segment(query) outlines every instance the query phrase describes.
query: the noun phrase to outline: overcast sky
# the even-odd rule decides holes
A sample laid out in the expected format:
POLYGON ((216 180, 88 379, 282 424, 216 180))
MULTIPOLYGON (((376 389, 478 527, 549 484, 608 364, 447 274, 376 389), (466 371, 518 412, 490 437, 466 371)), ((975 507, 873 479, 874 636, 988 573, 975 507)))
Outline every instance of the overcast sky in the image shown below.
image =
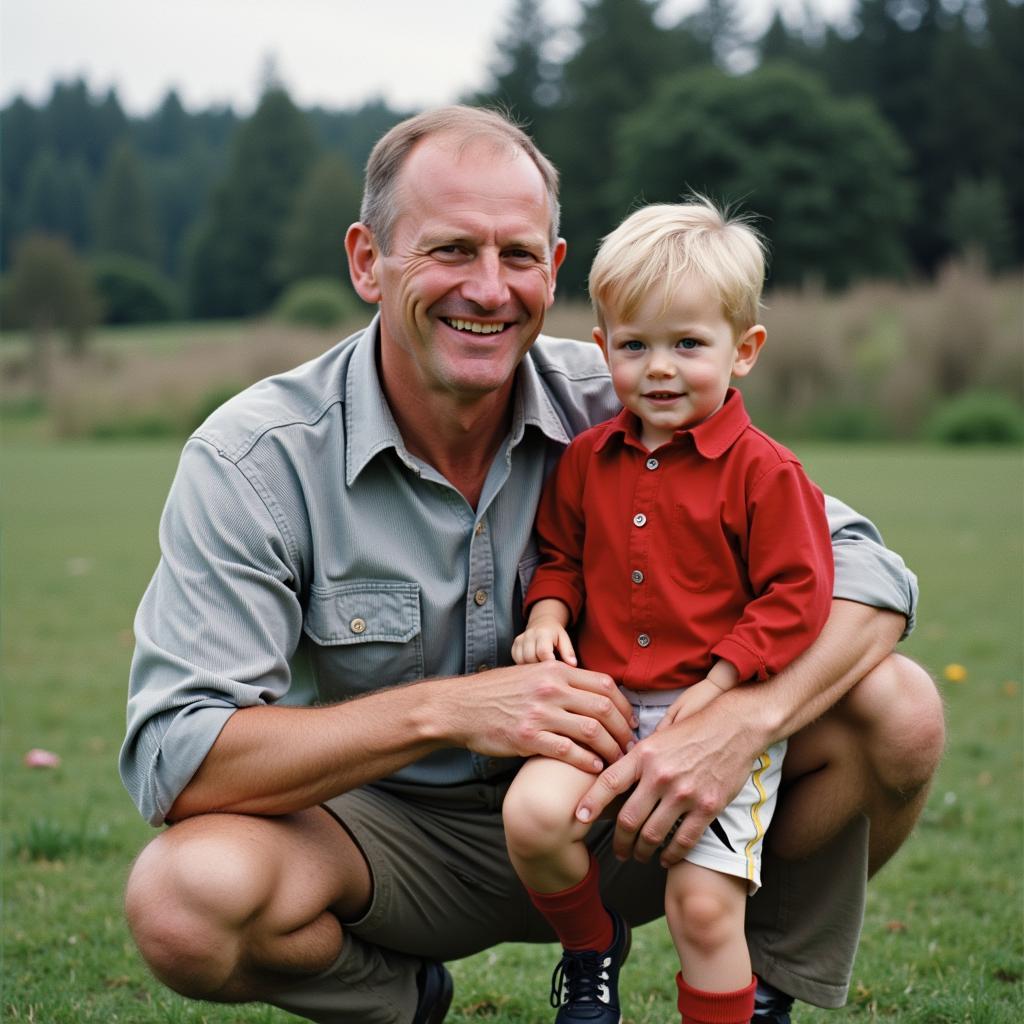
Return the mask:
MULTIPOLYGON (((45 102, 54 81, 83 77, 95 93, 115 85, 122 105, 132 114, 149 114, 173 85, 188 109, 227 104, 246 114, 257 99, 267 59, 273 57, 280 77, 299 106, 351 107, 377 95, 399 108, 417 108, 450 101, 486 83, 495 45, 514 0, 0 0, 0 105, 19 93, 34 103, 45 102)), ((843 16, 852 0, 750 0, 742 5, 754 29, 762 27, 774 5, 795 13, 805 4, 830 19, 843 16)), ((572 24, 580 0, 546 0, 547 17, 555 24, 572 24)), ((664 11, 672 18, 703 6, 700 0, 664 0, 664 11)))

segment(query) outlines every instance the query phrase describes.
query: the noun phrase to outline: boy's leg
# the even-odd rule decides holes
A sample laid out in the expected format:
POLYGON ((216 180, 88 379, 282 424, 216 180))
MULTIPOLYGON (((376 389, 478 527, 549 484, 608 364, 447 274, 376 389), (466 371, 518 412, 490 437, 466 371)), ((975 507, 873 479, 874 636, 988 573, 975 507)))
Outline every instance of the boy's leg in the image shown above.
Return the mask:
POLYGON ((744 937, 744 915, 748 894, 748 881, 683 861, 669 869, 666 890, 666 919, 680 959, 680 971, 677 976, 678 1006, 683 1024, 748 1024, 753 1014, 756 983, 751 973, 749 957, 744 937))
POLYGON ((550 924, 564 949, 553 979, 554 1000, 559 1007, 555 1024, 619 1024, 621 1014, 617 986, 619 968, 628 954, 631 933, 619 915, 604 908, 597 859, 584 844, 591 827, 576 820, 574 812, 579 800, 592 783, 593 776, 564 763, 536 757, 525 764, 513 782, 504 801, 503 813, 509 856, 534 906, 550 924))

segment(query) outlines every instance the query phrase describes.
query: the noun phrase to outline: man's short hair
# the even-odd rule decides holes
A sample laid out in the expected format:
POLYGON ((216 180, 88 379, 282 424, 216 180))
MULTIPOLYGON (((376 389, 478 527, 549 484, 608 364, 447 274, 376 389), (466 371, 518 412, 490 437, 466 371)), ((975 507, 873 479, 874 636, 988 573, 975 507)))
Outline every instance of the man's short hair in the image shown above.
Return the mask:
POLYGON ((482 141, 500 147, 507 147, 510 153, 524 152, 539 170, 548 195, 550 214, 550 244, 553 249, 558 239, 560 213, 558 193, 558 171, 525 132, 505 115, 497 111, 460 105, 454 105, 420 113, 394 126, 375 144, 366 166, 360 221, 370 228, 384 253, 390 250, 394 221, 399 212, 399 202, 396 194, 398 177, 405 160, 416 143, 427 136, 444 136, 452 141, 460 154, 471 144, 482 141))
POLYGON ((635 211, 603 239, 589 274, 589 292, 602 328, 609 310, 628 320, 653 291, 664 291, 667 306, 672 290, 685 275, 697 274, 709 284, 720 299, 726 317, 736 330, 743 331, 757 322, 765 271, 765 244, 760 234, 742 217, 719 209, 707 197, 695 196, 681 204, 653 204, 635 211))

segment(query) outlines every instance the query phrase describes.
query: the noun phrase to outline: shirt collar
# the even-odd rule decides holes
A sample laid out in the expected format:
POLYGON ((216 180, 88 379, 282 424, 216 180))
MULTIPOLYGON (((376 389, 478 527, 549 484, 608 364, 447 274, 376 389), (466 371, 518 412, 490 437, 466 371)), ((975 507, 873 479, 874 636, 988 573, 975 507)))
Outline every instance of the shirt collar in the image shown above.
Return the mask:
MULTIPOLYGON (((380 319, 378 314, 355 344, 348 370, 345 389, 346 481, 349 487, 375 455, 388 448, 393 448, 401 460, 418 473, 419 467, 406 447, 382 389, 378 373, 376 355, 378 347, 380 319)), ((570 438, 554 407, 528 352, 517 372, 512 423, 509 440, 509 449, 519 444, 527 426, 534 426, 550 439, 567 446, 570 438)))
MULTIPOLYGON (((670 443, 677 444, 689 437, 697 451, 706 459, 716 459, 727 452, 751 423, 740 392, 734 388, 728 388, 722 407, 706 420, 694 427, 677 431, 670 443)), ((595 450, 600 451, 608 444, 612 437, 621 436, 629 444, 641 447, 638 416, 624 408, 618 415, 608 422, 607 427, 595 446, 595 450)))

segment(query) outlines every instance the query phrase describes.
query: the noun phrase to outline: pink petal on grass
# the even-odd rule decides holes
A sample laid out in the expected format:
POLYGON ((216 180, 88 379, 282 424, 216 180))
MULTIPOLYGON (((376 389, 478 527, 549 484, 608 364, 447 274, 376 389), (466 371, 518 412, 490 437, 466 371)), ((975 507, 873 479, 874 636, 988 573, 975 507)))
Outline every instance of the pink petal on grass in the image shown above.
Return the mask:
POLYGON ((26 766, 34 768, 55 768, 59 766, 61 762, 60 756, 55 753, 39 748, 33 748, 24 755, 23 761, 26 766))

